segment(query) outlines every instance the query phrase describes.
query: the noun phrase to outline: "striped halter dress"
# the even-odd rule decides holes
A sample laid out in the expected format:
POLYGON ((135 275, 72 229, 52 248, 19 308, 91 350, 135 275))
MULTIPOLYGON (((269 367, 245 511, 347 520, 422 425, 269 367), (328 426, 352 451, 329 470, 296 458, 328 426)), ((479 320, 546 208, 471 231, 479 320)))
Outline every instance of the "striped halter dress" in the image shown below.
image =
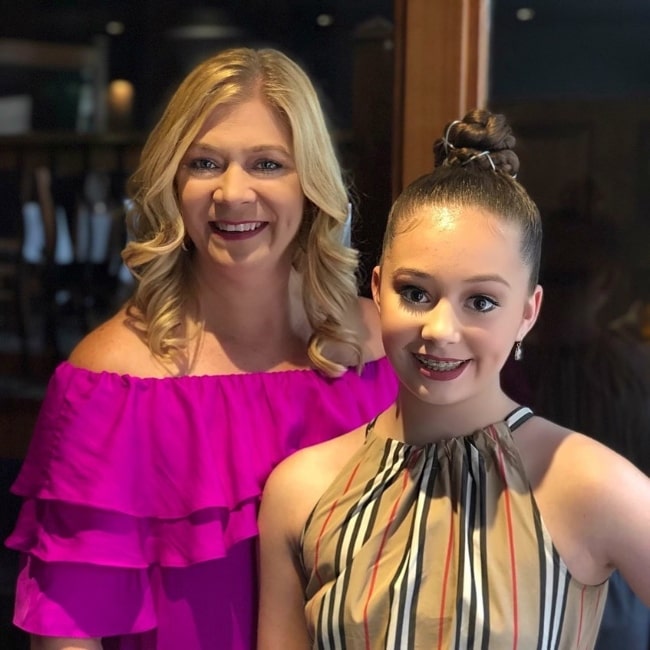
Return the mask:
POLYGON ((574 580, 556 550, 543 523, 513 439, 516 428, 533 414, 521 406, 504 420, 466 436, 422 446, 376 436, 370 423, 365 443, 349 461, 318 502, 304 528, 300 550, 306 585, 306 616, 313 648, 359 650, 381 649, 544 650, 592 649, 595 643, 608 585, 586 586, 574 580))

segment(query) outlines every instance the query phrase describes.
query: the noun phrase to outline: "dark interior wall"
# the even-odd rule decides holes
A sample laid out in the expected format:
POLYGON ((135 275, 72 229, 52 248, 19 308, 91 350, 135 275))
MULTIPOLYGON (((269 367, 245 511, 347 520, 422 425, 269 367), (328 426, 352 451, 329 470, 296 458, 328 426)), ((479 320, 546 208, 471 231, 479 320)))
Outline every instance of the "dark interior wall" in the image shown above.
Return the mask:
MULTIPOLYGON (((546 99, 579 99, 633 98, 650 97, 650 4, 645 0, 630 3, 628 9, 610 0, 610 12, 599 11, 586 5, 583 13, 568 12, 564 15, 553 10, 553 1, 532 3, 540 6, 532 20, 523 22, 516 18, 516 5, 510 0, 495 0, 491 47, 490 95, 492 100, 503 101, 546 99)), ((580 5, 579 1, 567 4, 580 5)))
POLYGON ((621 311, 642 294, 648 296, 638 279, 650 277, 650 256, 647 251, 650 234, 650 211, 648 207, 650 142, 650 3, 645 0, 537 0, 525 4, 535 13, 531 21, 518 21, 517 12, 524 4, 513 0, 494 0, 492 21, 489 102, 491 108, 506 114, 518 139, 517 148, 521 162, 520 178, 540 207, 543 219, 548 223, 562 214, 590 223, 615 227, 619 254, 628 274, 627 285, 621 284, 611 311, 621 311))
MULTIPOLYGON (((17 4, 2 0, 0 38, 16 38, 84 44, 91 44, 98 35, 106 35, 106 25, 111 21, 121 21, 126 27, 122 34, 108 36, 109 78, 126 78, 135 85, 135 127, 149 129, 173 86, 201 59, 222 48, 235 44, 278 47, 298 59, 307 69, 318 84, 334 125, 340 128, 348 128, 352 118, 352 67, 351 62, 355 30, 367 20, 379 16, 392 21, 393 0, 275 0, 271 2, 264 0, 186 0, 143 0, 136 2, 125 0, 58 0, 54 3, 43 0, 26 0, 17 4), (189 26, 203 28, 203 35, 192 39, 184 37, 182 28, 189 26), (331 17, 331 25, 319 24, 317 18, 323 14, 331 17)), ((54 73, 31 69, 18 70, 0 66, 0 96, 33 90, 52 79, 60 87, 61 81, 54 73)), ((71 89, 79 79, 67 79, 71 89)), ((51 122, 42 122, 43 128, 51 128, 51 122)))

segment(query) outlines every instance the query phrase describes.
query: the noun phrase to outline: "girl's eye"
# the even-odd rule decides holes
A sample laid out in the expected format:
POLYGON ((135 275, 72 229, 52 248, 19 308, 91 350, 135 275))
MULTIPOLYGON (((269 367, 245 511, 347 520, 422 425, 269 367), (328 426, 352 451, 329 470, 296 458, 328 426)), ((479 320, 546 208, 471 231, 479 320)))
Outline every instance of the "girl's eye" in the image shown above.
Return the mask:
POLYGON ((498 302, 486 296, 482 295, 478 295, 471 298, 470 300, 471 308, 478 312, 485 313, 490 312, 498 306, 498 302))
POLYGON ((417 304, 422 304, 428 302, 428 297, 425 291, 417 287, 413 286, 407 286, 400 289, 399 292, 403 299, 410 303, 417 304))

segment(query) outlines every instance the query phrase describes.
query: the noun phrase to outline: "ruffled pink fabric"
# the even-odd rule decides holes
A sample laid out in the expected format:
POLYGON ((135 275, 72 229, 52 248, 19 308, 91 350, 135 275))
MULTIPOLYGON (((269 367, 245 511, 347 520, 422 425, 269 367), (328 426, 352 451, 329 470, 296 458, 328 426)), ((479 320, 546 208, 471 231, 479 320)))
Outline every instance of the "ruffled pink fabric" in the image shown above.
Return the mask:
POLYGON ((396 379, 386 359, 368 363, 360 376, 352 369, 336 381, 309 370, 233 375, 157 379, 88 372, 66 362, 60 365, 51 379, 26 460, 12 490, 25 499, 16 528, 6 544, 26 555, 17 590, 16 624, 32 633, 62 636, 127 636, 105 647, 136 648, 253 648, 255 643, 257 510, 264 482, 273 467, 295 450, 333 437, 364 423, 390 404, 396 395, 396 379))

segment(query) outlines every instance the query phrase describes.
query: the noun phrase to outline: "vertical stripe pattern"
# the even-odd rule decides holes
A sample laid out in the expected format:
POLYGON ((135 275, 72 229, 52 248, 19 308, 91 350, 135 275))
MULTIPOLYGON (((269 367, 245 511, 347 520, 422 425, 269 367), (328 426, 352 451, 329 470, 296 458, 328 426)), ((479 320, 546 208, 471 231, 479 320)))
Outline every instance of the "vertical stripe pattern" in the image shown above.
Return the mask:
POLYGON ((305 610, 315 649, 339 650, 477 649, 558 650, 593 648, 605 600, 606 585, 587 587, 572 579, 553 545, 539 513, 512 438, 513 431, 533 413, 522 407, 502 421, 470 435, 420 447, 376 436, 370 425, 365 443, 318 502, 305 527, 302 539, 302 561, 307 585, 305 610))

